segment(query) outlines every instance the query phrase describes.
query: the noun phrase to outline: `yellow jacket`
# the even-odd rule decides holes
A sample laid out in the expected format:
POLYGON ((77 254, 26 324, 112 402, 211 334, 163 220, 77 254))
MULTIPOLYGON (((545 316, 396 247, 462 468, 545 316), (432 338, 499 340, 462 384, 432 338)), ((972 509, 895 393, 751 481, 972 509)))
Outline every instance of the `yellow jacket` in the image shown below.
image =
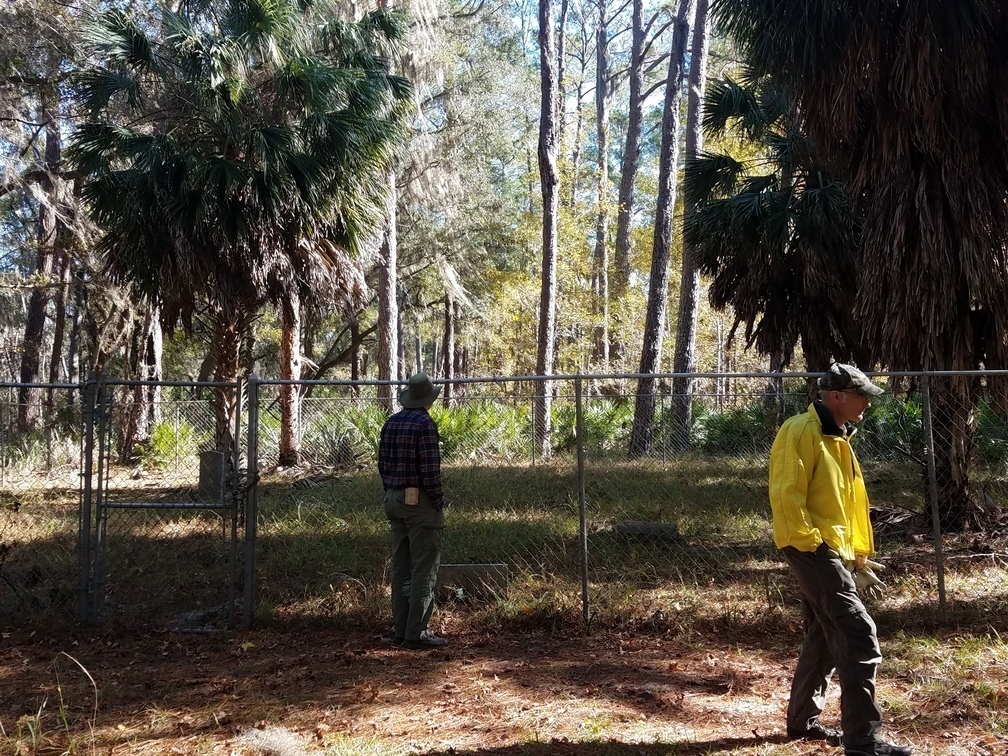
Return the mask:
MULTIPOLYGON (((846 436, 830 422, 839 435, 824 433, 823 424, 815 405, 810 405, 806 413, 790 417, 780 428, 771 450, 769 469, 769 495, 773 517, 774 540, 777 547, 791 546, 801 551, 812 552, 824 541, 845 559, 852 560, 856 554, 874 555, 873 533, 869 517, 869 503, 862 473, 849 442, 850 436, 846 436)), ((823 409, 830 421, 828 411, 823 409)))

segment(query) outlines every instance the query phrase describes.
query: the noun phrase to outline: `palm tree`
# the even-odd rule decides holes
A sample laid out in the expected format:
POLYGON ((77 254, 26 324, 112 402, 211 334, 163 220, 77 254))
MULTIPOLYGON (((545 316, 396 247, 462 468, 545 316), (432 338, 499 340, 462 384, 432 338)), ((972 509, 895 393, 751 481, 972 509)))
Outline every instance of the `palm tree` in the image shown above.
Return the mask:
MULTIPOLYGON (((101 63, 83 74, 79 84, 80 99, 90 116, 78 129, 67 155, 85 178, 84 195, 103 234, 98 245, 112 279, 130 283, 139 294, 159 303, 165 328, 190 328, 195 314, 203 309, 213 327, 214 380, 230 382, 238 378, 241 335, 266 302, 288 305, 311 296, 350 300, 362 294, 362 281, 356 261, 363 237, 381 216, 385 169, 401 136, 401 110, 411 91, 407 80, 391 75, 385 62, 402 33, 403 19, 388 11, 373 11, 356 24, 340 21, 323 6, 287 0, 208 0, 183 4, 178 12, 162 6, 160 36, 127 12, 115 10, 99 15, 88 37, 101 63)), ((235 396, 220 391, 217 406, 217 448, 230 449, 235 396)))
MULTIPOLYGON (((721 28, 733 38, 755 75, 775 77, 793 94, 793 111, 799 127, 815 144, 820 157, 843 177, 860 230, 855 249, 856 290, 853 311, 883 363, 904 369, 962 369, 1008 366, 1008 276, 1008 142, 1003 138, 1008 120, 1008 46, 1005 42, 1008 8, 1001 0, 942 0, 926 3, 867 0, 821 3, 757 0, 714 0, 714 9, 721 28)), ((972 378, 934 380, 933 391, 940 511, 946 526, 963 526, 975 505, 969 492, 969 462, 975 446, 973 421, 977 388, 972 378)))
POLYGON ((712 278, 709 297, 715 309, 732 309, 736 318, 728 339, 743 325, 746 344, 771 357, 775 369, 787 368, 800 339, 809 370, 824 370, 833 359, 862 361, 869 357, 861 346, 860 331, 850 314, 854 280, 854 250, 857 230, 842 185, 824 168, 806 137, 797 129, 786 92, 767 79, 755 80, 745 73, 739 82, 726 78, 712 83, 705 102, 704 131, 719 144, 728 144, 737 133, 750 157, 735 157, 727 152, 708 151, 687 163, 685 185, 688 206, 693 207, 683 225, 687 243, 695 245, 699 269, 712 278))

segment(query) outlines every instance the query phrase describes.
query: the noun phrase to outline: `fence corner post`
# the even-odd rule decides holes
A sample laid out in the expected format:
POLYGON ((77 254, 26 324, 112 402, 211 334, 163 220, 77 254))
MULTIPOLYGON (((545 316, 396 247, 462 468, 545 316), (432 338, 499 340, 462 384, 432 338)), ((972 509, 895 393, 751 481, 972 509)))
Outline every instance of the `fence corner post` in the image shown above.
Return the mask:
POLYGON ((91 618, 89 614, 91 586, 91 544, 93 477, 94 469, 95 413, 97 382, 92 374, 82 387, 83 431, 83 443, 81 464, 80 499, 78 530, 78 572, 76 613, 78 622, 88 624, 91 618))
POLYGON ((582 606, 583 616, 586 632, 590 626, 589 582, 588 577, 588 555, 585 468, 585 448, 583 426, 583 390, 582 377, 579 373, 575 378, 575 431, 577 455, 577 469, 578 495, 580 519, 582 606))

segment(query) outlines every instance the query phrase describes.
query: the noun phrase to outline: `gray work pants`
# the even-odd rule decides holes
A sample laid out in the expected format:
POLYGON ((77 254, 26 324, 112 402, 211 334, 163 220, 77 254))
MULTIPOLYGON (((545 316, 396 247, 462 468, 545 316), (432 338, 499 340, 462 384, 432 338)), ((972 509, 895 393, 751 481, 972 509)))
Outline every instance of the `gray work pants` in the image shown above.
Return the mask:
POLYGON ((421 489, 418 504, 406 506, 404 489, 390 489, 385 492, 384 501, 385 512, 390 524, 392 612, 396 639, 418 640, 422 632, 427 629, 434 607, 434 592, 440 560, 445 520, 443 509, 435 508, 426 494, 421 489))
POLYGON ((857 593, 853 578, 838 554, 824 543, 813 553, 785 547, 782 551, 797 579, 801 592, 805 636, 795 671, 787 715, 788 730, 802 732, 822 713, 829 680, 836 670, 841 688, 841 722, 846 747, 870 743, 881 728, 881 711, 875 701, 875 678, 881 655, 874 623, 857 593))

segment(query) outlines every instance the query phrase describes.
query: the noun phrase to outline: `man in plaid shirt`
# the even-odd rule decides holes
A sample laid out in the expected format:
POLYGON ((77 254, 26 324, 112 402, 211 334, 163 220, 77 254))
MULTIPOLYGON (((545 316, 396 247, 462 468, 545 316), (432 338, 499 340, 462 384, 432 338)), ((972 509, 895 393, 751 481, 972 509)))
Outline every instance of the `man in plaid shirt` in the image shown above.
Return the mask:
POLYGON ((392 608, 396 643, 410 649, 431 649, 446 646, 448 641, 435 635, 427 629, 434 607, 434 592, 440 559, 444 525, 444 500, 441 485, 438 427, 427 411, 440 394, 441 388, 434 385, 426 374, 421 372, 410 377, 407 388, 400 392, 399 401, 403 409, 389 417, 381 431, 378 460, 379 473, 385 490, 384 499, 385 512, 390 523, 392 566, 392 608))

